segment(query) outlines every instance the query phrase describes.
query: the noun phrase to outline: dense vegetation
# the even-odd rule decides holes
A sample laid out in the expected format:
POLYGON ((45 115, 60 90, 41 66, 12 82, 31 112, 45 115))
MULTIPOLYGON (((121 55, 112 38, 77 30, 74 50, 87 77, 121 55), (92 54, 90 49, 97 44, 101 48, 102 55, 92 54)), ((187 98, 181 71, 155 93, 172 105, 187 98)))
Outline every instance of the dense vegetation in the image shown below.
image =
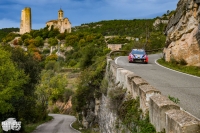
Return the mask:
POLYGON ((125 126, 133 133, 138 133, 139 130, 139 133, 154 133, 156 132, 155 129, 152 124, 151 125, 149 121, 149 117, 148 113, 145 117, 146 118, 141 118, 142 114, 142 110, 139 109, 140 105, 139 100, 139 98, 134 99, 130 100, 124 102, 121 106, 118 112, 118 114, 123 125, 127 125, 125 126))
POLYGON ((118 43, 119 44, 126 44, 123 49, 125 50, 129 50, 133 48, 144 48, 147 50, 162 48, 165 46, 165 41, 166 37, 163 33, 165 29, 166 25, 167 24, 161 24, 156 27, 153 26, 155 19, 136 19, 132 20, 120 20, 102 21, 94 23, 84 24, 80 26, 76 27, 73 28, 73 31, 77 31, 95 33, 99 33, 103 35, 104 36, 116 36, 112 39, 108 39, 108 43, 114 44, 118 43), (134 39, 129 39, 125 37, 131 37, 134 39), (136 37, 137 39, 139 41, 136 41, 136 37))
MULTIPOLYGON (((12 119, 14 115, 17 120, 23 121, 21 122, 23 123, 22 128, 26 124, 39 121, 47 118, 47 114, 41 112, 36 103, 35 92, 35 88, 39 80, 39 76, 40 74, 41 68, 39 65, 37 60, 35 60, 31 54, 27 52, 26 53, 20 48, 18 48, 14 49, 8 46, 1 46, 0 49, 1 53, 0 62, 1 62, 0 71, 1 79, 0 77, 1 83, 0 90, 0 101, 1 105, 0 110, 0 120, 3 121, 11 117, 12 119)), ((24 130, 23 128, 21 129, 24 130)))
POLYGON ((140 19, 135 19, 133 20, 118 20, 102 21, 94 23, 84 24, 80 25, 82 26, 76 27, 72 30, 75 31, 88 31, 91 33, 100 33, 104 36, 114 36, 112 35, 126 36, 141 37, 145 37, 146 34, 145 29, 146 31, 146 27, 148 27, 152 30, 153 26, 152 26, 154 21, 156 20, 152 19, 144 19, 138 20, 140 19))
POLYGON ((8 35, 6 34, 9 34, 11 32, 19 32, 19 28, 2 28, 4 29, 0 29, 0 42, 4 41, 2 39, 8 35))

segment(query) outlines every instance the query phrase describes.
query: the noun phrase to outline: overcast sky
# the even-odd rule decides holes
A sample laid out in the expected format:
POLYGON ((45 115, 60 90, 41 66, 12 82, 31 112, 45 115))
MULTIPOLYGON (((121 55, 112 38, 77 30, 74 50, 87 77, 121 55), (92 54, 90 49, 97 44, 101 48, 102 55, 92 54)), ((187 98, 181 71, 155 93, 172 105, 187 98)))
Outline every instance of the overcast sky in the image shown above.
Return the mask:
POLYGON ((166 10, 175 10, 178 2, 178 0, 0 0, 0 28, 20 27, 21 11, 23 9, 30 6, 32 14, 32 29, 37 29, 44 28, 47 21, 57 19, 58 14, 58 10, 61 8, 64 12, 64 17, 68 18, 73 26, 78 26, 84 23, 96 22, 104 20, 124 19, 126 20, 135 19, 139 19, 154 18, 162 15, 168 11, 166 10))

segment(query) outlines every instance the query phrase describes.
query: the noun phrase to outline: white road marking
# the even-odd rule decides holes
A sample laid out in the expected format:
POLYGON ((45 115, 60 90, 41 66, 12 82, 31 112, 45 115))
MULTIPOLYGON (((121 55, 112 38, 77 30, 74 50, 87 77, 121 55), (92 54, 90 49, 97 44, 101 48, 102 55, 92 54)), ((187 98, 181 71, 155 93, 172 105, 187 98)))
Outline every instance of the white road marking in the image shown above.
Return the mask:
POLYGON ((76 123, 76 119, 70 124, 70 128, 78 132, 78 133, 82 133, 81 132, 72 127, 72 125, 75 121, 76 123))
POLYGON ((156 59, 155 62, 157 65, 166 69, 179 73, 193 77, 198 78, 200 79, 200 77, 188 74, 178 71, 171 69, 161 65, 156 61, 159 59, 156 59))
POLYGON ((117 64, 117 60, 121 57, 120 56, 115 59, 115 64, 117 64))

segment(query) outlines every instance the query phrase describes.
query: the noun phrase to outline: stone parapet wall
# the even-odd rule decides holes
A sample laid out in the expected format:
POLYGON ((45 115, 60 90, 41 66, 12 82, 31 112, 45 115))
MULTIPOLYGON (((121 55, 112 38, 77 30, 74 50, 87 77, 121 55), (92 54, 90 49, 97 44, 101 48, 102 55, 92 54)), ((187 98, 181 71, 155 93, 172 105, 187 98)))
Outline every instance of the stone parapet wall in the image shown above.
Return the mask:
MULTIPOLYGON (((139 97, 140 103, 140 107, 144 114, 149 113, 150 122, 155 128, 157 132, 165 131, 167 133, 200 133, 200 121, 196 118, 182 110, 181 110, 179 106, 173 102, 167 97, 161 94, 161 92, 152 86, 146 81, 140 77, 135 74, 135 73, 125 69, 116 64, 112 59, 108 58, 107 61, 107 70, 106 74, 109 79, 107 81, 112 81, 116 84, 123 87, 123 89, 126 89, 126 92, 124 100, 128 97, 133 98, 139 97)), ((100 123, 100 128, 101 132, 112 133, 116 133, 121 131, 117 128, 114 121, 118 120, 116 115, 116 111, 111 109, 107 109, 112 105, 109 105, 109 97, 103 96, 102 100, 100 104, 100 113, 101 115, 99 120, 102 125, 100 123)), ((107 90, 113 89, 110 85, 107 90)), ((126 128, 122 130, 127 130, 126 128)))

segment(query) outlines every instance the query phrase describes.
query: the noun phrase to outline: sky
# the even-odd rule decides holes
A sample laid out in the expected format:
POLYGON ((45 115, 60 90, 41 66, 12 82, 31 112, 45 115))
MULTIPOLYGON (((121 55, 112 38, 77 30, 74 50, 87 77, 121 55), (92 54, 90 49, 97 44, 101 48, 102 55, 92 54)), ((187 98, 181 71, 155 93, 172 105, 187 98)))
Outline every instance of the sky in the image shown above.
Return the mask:
POLYGON ((64 18, 68 18, 72 25, 72 27, 87 23, 96 22, 104 20, 108 20, 121 19, 125 20, 140 19, 145 19, 154 18, 158 16, 162 16, 164 14, 168 11, 175 10, 177 6, 178 0, 0 0, 0 28, 20 27, 21 11, 26 7, 30 7, 32 15, 32 29, 37 29, 44 28, 47 21, 52 20, 57 20, 58 16, 58 10, 62 9, 64 12, 64 18))

